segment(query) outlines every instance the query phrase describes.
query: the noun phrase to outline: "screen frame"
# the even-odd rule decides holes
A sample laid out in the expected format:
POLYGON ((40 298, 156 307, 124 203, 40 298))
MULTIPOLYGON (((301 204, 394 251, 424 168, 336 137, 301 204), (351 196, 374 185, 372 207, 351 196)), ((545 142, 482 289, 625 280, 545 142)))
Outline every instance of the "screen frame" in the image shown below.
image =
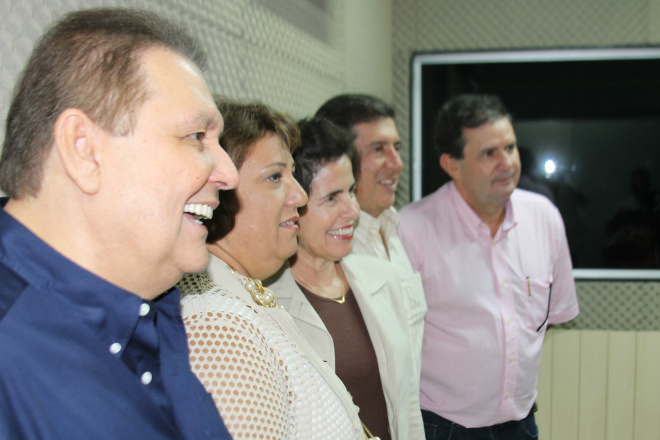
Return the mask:
MULTIPOLYGON (((413 53, 411 60, 410 131, 411 161, 410 165, 411 201, 416 201, 422 198, 422 69, 426 65, 525 62, 550 62, 569 61, 647 59, 660 59, 660 47, 628 47, 624 48, 584 48, 562 49, 509 50, 495 51, 413 53)), ((591 280, 660 280, 660 270, 632 269, 616 269, 601 268, 597 269, 573 269, 574 279, 591 280)))

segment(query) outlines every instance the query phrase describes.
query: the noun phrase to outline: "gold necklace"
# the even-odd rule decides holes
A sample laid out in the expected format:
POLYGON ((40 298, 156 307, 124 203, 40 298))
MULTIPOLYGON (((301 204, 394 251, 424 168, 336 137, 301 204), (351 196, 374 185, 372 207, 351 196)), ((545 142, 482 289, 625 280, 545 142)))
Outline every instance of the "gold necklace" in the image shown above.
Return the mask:
POLYGON ((317 293, 318 289, 316 288, 309 282, 303 277, 298 274, 294 273, 292 268, 292 274, 294 275, 294 279, 298 278, 305 286, 309 290, 317 295, 330 300, 338 304, 344 304, 346 299, 346 289, 343 278, 337 271, 340 280, 341 286, 342 297, 339 299, 324 296, 317 293))
POLYGON ((227 264, 227 266, 237 278, 241 280, 244 287, 250 294, 253 300, 260 306, 270 308, 279 308, 277 298, 272 290, 264 287, 263 286, 260 280, 252 278, 246 275, 241 274, 227 264))
POLYGON ((368 440, 380 440, 380 437, 374 436, 362 420, 360 420, 362 425, 363 431, 365 435, 365 439, 368 440))

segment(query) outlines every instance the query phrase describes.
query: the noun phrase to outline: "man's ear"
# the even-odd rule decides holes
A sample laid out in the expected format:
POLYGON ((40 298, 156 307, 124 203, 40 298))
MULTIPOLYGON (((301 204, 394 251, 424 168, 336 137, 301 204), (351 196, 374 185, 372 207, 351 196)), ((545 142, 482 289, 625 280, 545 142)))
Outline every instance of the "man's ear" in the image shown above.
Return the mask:
POLYGON ((453 180, 458 172, 457 159, 453 157, 446 153, 443 153, 440 157, 440 167, 444 170, 453 180))
POLYGON ((93 194, 97 192, 100 186, 101 174, 98 146, 95 141, 95 134, 99 129, 93 121, 82 110, 70 108, 62 112, 55 122, 54 131, 54 142, 67 174, 84 193, 93 194))

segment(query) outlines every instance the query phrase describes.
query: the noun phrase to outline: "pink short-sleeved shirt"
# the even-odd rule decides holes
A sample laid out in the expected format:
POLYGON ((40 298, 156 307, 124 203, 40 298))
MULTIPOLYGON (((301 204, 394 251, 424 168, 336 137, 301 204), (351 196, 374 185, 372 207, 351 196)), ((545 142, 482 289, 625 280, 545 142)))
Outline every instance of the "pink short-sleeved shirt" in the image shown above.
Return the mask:
POLYGON ((524 418, 529 412, 535 400, 543 339, 547 325, 572 320, 579 312, 570 257, 563 222, 557 209, 547 198, 516 188, 507 204, 505 218, 495 237, 461 197, 450 181, 433 194, 402 209, 398 232, 414 270, 421 273, 428 307, 422 347, 421 407, 467 427, 481 427, 524 418))

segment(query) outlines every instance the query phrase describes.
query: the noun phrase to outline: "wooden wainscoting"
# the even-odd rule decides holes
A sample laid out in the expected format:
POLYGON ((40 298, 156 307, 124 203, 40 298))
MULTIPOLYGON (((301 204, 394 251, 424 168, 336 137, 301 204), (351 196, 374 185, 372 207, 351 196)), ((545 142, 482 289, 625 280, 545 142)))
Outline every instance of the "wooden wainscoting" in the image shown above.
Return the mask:
POLYGON ((545 339, 538 388, 539 395, 537 401, 539 409, 536 415, 541 440, 660 440, 660 332, 651 331, 570 330, 550 329, 545 339))

